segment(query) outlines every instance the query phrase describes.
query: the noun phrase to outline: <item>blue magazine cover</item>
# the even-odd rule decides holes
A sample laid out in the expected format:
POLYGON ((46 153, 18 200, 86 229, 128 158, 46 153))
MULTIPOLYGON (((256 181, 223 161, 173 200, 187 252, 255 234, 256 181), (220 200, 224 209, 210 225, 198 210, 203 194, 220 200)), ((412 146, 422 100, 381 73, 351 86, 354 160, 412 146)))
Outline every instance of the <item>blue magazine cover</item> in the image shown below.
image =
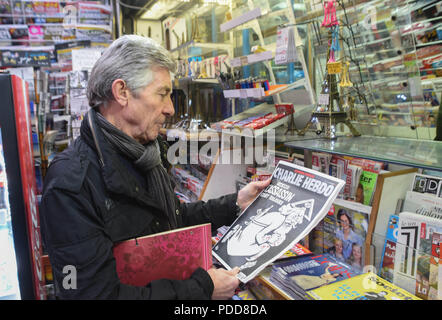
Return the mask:
POLYGON ((383 250, 382 255, 382 259, 379 266, 380 271, 379 275, 388 281, 392 282, 394 273, 394 260, 396 249, 397 239, 399 227, 399 215, 391 215, 389 219, 385 241, 383 250))
POLYGON ((285 262, 278 263, 274 263, 272 273, 274 278, 278 278, 279 282, 284 282, 287 286, 289 285, 293 287, 293 289, 299 292, 311 290, 334 282, 339 281, 353 277, 361 273, 347 264, 334 258, 331 254, 325 253, 324 254, 314 255, 300 256, 285 262))

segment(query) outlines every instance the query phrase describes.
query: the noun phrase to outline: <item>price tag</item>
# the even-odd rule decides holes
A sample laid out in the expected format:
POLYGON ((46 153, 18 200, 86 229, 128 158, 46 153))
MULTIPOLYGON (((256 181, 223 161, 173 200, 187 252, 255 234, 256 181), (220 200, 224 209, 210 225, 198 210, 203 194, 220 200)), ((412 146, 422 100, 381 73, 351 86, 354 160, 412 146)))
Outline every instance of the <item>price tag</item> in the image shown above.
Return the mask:
POLYGON ((281 28, 277 30, 277 40, 276 47, 275 60, 275 64, 283 64, 288 62, 287 60, 288 56, 287 54, 288 50, 289 32, 289 28, 281 28))
POLYGON ((242 90, 223 90, 224 97, 227 98, 239 98, 240 96, 240 91, 242 90))
POLYGON ((329 74, 337 74, 341 73, 342 66, 341 62, 334 62, 330 63, 327 63, 327 70, 329 74))
POLYGON ((319 94, 318 100, 318 104, 323 105, 328 105, 329 103, 329 94, 319 94))
POLYGON ((241 65, 241 59, 239 58, 234 58, 230 59, 230 65, 233 67, 240 67, 241 65))
POLYGON ((240 89, 240 98, 248 98, 248 93, 247 89, 240 89))
POLYGON ((294 36, 294 29, 291 27, 286 27, 284 28, 278 28, 277 33, 277 39, 275 55, 275 64, 282 64, 294 62, 298 60, 296 46, 294 36))
POLYGON ((423 96, 423 91, 422 87, 421 78, 419 77, 412 77, 414 78, 409 78, 408 81, 410 89, 410 92, 412 97, 423 96))

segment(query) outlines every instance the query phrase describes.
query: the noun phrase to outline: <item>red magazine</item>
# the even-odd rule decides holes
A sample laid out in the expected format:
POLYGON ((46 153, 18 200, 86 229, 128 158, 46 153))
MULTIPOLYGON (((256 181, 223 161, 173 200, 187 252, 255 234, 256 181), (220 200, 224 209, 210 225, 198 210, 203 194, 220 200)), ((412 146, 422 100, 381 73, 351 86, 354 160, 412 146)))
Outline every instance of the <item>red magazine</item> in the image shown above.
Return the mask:
POLYGON ((166 279, 181 280, 189 278, 198 267, 208 270, 212 265, 211 227, 210 223, 190 227, 182 228, 129 240, 116 244, 113 249, 117 271, 121 283, 129 285, 140 286, 144 286, 154 280, 161 279, 166 279))

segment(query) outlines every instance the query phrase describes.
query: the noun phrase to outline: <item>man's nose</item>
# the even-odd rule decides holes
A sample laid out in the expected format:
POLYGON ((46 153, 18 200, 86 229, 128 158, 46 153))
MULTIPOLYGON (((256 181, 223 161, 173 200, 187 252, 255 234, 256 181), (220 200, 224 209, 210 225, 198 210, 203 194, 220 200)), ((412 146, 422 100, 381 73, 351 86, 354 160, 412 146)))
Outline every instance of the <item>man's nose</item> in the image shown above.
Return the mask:
POLYGON ((173 116, 175 113, 175 111, 173 103, 171 97, 169 97, 168 102, 167 102, 163 112, 168 116, 173 116))

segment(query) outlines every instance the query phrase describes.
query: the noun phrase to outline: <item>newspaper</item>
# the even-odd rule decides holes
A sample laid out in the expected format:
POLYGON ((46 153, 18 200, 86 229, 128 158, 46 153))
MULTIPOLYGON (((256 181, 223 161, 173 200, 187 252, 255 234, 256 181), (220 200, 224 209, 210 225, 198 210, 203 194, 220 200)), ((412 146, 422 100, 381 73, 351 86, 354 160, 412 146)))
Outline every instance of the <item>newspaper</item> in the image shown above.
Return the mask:
POLYGON ((240 267, 239 279, 245 283, 255 277, 258 273, 292 247, 309 233, 327 213, 336 197, 345 184, 343 180, 281 160, 273 171, 271 184, 260 193, 253 203, 249 205, 230 227, 226 233, 213 248, 213 255, 225 268, 230 269, 240 267))

